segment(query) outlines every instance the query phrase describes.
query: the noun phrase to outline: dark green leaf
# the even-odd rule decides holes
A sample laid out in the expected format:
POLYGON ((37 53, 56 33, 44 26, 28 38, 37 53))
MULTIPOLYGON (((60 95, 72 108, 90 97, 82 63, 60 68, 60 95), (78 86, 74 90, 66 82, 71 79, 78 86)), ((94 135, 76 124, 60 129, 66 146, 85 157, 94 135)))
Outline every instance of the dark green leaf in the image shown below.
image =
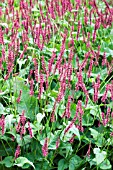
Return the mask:
POLYGON ((63 170, 67 168, 68 168, 68 163, 65 159, 61 159, 58 163, 58 170, 63 170))

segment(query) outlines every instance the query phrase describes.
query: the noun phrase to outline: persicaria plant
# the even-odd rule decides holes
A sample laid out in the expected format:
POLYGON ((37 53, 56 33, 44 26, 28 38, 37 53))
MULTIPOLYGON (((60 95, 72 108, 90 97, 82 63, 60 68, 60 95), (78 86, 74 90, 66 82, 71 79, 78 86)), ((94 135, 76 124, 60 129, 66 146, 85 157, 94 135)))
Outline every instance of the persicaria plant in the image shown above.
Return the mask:
POLYGON ((108 0, 17 0, 1 0, 0 5, 0 170, 14 170, 26 169, 30 170, 34 169, 51 170, 90 170, 100 169, 112 170, 113 161, 112 157, 113 145, 113 8, 112 3, 108 0))

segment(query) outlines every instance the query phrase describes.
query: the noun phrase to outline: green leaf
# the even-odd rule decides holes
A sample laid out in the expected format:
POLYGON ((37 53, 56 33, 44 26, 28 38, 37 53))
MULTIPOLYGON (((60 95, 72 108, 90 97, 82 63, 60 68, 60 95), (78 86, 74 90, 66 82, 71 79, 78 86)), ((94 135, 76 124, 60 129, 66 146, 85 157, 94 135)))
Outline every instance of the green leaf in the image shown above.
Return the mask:
POLYGON ((0 162, 1 164, 5 164, 5 167, 9 168, 13 166, 13 159, 14 161, 13 156, 7 156, 9 157, 5 157, 3 161, 0 162))
POLYGON ((53 105, 52 104, 48 104, 45 109, 46 112, 52 112, 53 108, 53 105))
POLYGON ((112 167, 109 160, 107 159, 105 159, 101 164, 99 167, 101 168, 99 169, 105 169, 103 170, 107 169, 105 170, 110 170, 112 167))
MULTIPOLYGON (((5 148, 4 150, 4 145, 0 142, 0 156, 5 156, 5 158, 8 154, 11 155, 12 153, 12 149, 8 146, 7 146, 5 141, 8 141, 8 136, 7 138, 4 134, 4 136, 0 136, 0 141, 2 140, 5 144, 5 148)), ((9 139, 10 139, 10 138, 9 137, 9 139)))
MULTIPOLYGON (((76 105, 75 103, 71 103, 71 116, 73 119, 75 115, 76 105)), ((73 93, 73 95, 74 95, 74 94, 73 93)))
POLYGON ((73 151, 72 147, 70 143, 63 143, 65 142, 61 143, 61 144, 59 148, 59 154, 63 156, 64 157, 66 157, 71 155, 73 151))
POLYGON ((82 161, 82 159, 78 156, 76 155, 72 157, 69 162, 69 170, 73 170, 77 169, 80 165, 82 161))
POLYGON ((36 163, 36 166, 35 170, 50 170, 51 168, 49 166, 49 162, 48 161, 44 161, 43 159, 43 161, 36 163))
POLYGON ((38 162, 40 163, 36 163, 35 168, 36 166, 36 170, 41 170, 42 168, 42 162, 38 162))
POLYGON ((14 82, 14 89, 15 93, 18 93, 17 96, 19 93, 19 91, 22 90, 22 94, 20 104, 19 102, 17 109, 18 107, 18 112, 21 113, 24 109, 25 111, 25 113, 28 118, 30 118, 31 121, 33 121, 35 117, 35 116, 34 112, 35 114, 36 104, 36 98, 34 96, 30 96, 29 93, 29 89, 27 85, 25 85, 24 81, 25 80, 19 77, 16 77, 16 80, 14 82))
POLYGON ((94 106, 88 105, 87 108, 88 111, 90 108, 90 114, 96 117, 100 118, 100 112, 98 112, 98 109, 100 109, 96 106, 94 106))
POLYGON ((68 164, 66 160, 65 159, 61 159, 58 163, 58 170, 63 170, 68 168, 68 164))
POLYGON ((99 133, 98 138, 97 136, 97 141, 94 143, 99 147, 100 147, 104 146, 105 142, 105 138, 102 136, 104 135, 99 133))
POLYGON ((56 150, 56 142, 58 139, 61 131, 59 130, 57 130, 57 132, 56 130, 54 134, 51 133, 50 143, 49 144, 48 149, 56 150))
POLYGON ((93 117, 90 115, 88 111, 83 115, 82 125, 85 126, 89 126, 93 125, 93 121, 94 121, 93 117))
POLYGON ((31 142, 32 139, 31 139, 29 135, 26 135, 23 137, 24 143, 23 142, 21 139, 20 135, 18 133, 16 136, 18 145, 21 146, 25 145, 31 142))
POLYGON ((34 153, 33 157, 37 160, 39 161, 39 160, 43 158, 42 151, 42 146, 39 141, 38 141, 34 139, 32 139, 32 145, 31 149, 32 153, 34 153))
MULTIPOLYGON (((27 158, 23 157, 19 157, 15 160, 15 164, 13 164, 19 166, 17 167, 22 167, 26 165, 24 164, 28 164, 31 165, 35 170, 35 167, 32 162, 30 162, 27 158)), ((28 166, 27 165, 27 167, 28 167, 28 166)))

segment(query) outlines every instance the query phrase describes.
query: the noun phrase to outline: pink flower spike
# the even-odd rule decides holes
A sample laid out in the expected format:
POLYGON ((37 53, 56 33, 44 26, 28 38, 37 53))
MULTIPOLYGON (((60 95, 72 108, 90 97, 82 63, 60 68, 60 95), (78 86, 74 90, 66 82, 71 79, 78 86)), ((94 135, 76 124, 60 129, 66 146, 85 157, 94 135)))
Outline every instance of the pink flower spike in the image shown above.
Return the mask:
POLYGON ((3 114, 2 117, 0 119, 0 125, 2 129, 2 135, 4 135, 5 131, 5 118, 3 114))
POLYGON ((42 147, 42 153, 45 158, 48 154, 48 138, 45 138, 44 145, 42 147))
POLYGON ((56 150, 59 146, 60 144, 60 138, 58 138, 56 142, 56 150))
POLYGON ((15 159, 19 157, 20 153, 20 146, 18 144, 15 154, 15 159))
POLYGON ((31 129, 30 122, 28 122, 28 129, 30 136, 31 139, 33 136, 32 127, 31 129))
POLYGON ((24 126, 26 121, 26 117, 24 116, 25 112, 23 109, 22 114, 20 117, 20 121, 23 126, 24 126))
POLYGON ((18 102, 16 103, 20 103, 21 100, 22 90, 20 90, 19 95, 16 101, 18 102))
POLYGON ((89 158, 90 157, 90 153, 91 145, 90 143, 89 146, 88 150, 86 154, 89 158))

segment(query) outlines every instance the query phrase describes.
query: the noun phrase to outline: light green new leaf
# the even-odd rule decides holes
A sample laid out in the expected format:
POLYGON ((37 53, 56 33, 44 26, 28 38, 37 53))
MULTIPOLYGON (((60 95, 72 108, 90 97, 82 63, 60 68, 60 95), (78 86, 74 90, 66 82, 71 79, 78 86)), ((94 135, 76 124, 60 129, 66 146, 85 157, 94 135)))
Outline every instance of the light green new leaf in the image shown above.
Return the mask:
POLYGON ((95 158, 93 159, 97 164, 98 165, 103 162, 106 157, 107 153, 104 151, 102 151, 98 148, 94 148, 94 151, 93 149, 95 156, 95 158))
POLYGON ((89 128, 89 129, 91 132, 91 134, 95 140, 96 140, 99 134, 98 131, 94 130, 96 129, 89 128))
POLYGON ((77 136, 80 141, 80 134, 78 129, 74 126, 71 126, 73 127, 69 130, 72 132, 77 136))
POLYGON ((6 124, 6 128, 10 128, 14 125, 12 125, 13 114, 9 114, 11 115, 7 115, 5 119, 6 124))
POLYGON ((35 116, 37 117, 37 121, 40 125, 40 123, 45 116, 45 114, 39 113, 35 116))
POLYGON ((19 157, 15 160, 15 164, 13 164, 19 166, 17 167, 22 167, 26 164, 27 164, 31 165, 35 170, 35 167, 32 162, 27 159, 28 158, 23 157, 19 157))
POLYGON ((4 114, 4 110, 5 110, 4 106, 0 103, 0 115, 4 114))

